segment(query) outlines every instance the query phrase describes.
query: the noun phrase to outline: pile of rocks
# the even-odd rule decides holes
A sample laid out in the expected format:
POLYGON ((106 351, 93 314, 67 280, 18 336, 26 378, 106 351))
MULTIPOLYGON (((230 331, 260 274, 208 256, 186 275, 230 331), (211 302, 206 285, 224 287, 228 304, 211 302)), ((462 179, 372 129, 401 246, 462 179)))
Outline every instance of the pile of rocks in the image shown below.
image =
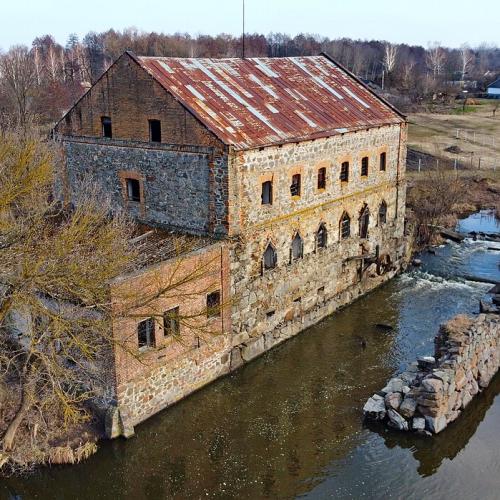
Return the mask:
POLYGON ((414 431, 425 434, 439 433, 451 422, 455 420, 480 390, 488 386, 491 380, 498 370, 500 357, 500 318, 496 315, 480 314, 475 320, 462 315, 456 317, 441 327, 435 341, 435 357, 421 357, 399 376, 391 379, 383 389, 369 399, 363 408, 365 417, 386 422, 388 426, 404 431, 414 431))

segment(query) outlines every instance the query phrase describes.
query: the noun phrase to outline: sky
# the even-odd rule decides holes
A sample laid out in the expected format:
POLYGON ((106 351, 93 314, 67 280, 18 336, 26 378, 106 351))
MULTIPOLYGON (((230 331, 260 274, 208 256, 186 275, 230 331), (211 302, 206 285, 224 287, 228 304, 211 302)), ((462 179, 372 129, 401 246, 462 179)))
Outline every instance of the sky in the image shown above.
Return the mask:
MULTIPOLYGON (((347 37, 355 39, 377 39, 391 42, 424 45, 436 41, 450 47, 458 47, 464 43, 476 46, 483 42, 500 46, 500 0, 485 0, 475 3, 464 0, 246 0, 246 32, 255 33, 284 32, 293 35, 301 32, 318 34, 332 38, 347 37)), ((241 33, 242 0, 85 0, 81 2, 66 0, 0 0, 0 49, 5 50, 16 43, 30 45, 35 37, 51 33, 59 43, 64 45, 70 33, 76 33, 81 37, 90 31, 121 30, 128 27, 134 27, 141 31, 154 31, 167 33, 186 32, 193 34, 241 33)))

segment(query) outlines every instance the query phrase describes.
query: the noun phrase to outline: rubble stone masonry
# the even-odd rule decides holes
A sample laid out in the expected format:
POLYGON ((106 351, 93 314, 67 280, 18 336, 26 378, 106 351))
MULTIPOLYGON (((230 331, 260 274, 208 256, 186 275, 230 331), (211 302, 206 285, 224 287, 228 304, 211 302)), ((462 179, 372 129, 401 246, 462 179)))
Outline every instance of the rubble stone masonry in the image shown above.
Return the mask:
POLYGON ((499 369, 500 363, 500 321, 497 315, 481 314, 474 319, 461 314, 442 326, 435 340, 435 357, 421 357, 398 377, 392 379, 382 391, 369 399, 363 410, 368 417, 387 422, 391 427, 406 431, 411 430, 423 433, 439 433, 458 417, 476 395, 488 385, 499 369))
POLYGON ((312 324, 392 277, 404 265, 407 251, 404 234, 405 190, 403 165, 405 161, 405 125, 370 129, 313 141, 243 152, 236 156, 230 166, 230 235, 238 234, 238 242, 231 244, 231 293, 235 298, 232 317, 233 335, 233 367, 267 349, 312 324), (382 272, 374 265, 364 270, 361 255, 372 256, 377 252, 389 263, 382 272), (265 249, 270 243, 277 252, 277 264, 274 269, 264 269, 262 260, 265 249), (261 183, 270 179, 273 185, 273 205, 261 205, 261 183), (367 239, 359 236, 359 216, 366 206, 371 212, 367 239), (303 257, 296 260, 291 259, 291 242, 298 232, 303 240, 303 257), (340 237, 340 219, 345 211, 351 219, 351 236, 345 240, 340 237), (291 177, 297 173, 301 173, 301 196, 292 197, 290 191, 291 177), (316 236, 321 223, 327 230, 327 248, 318 248, 316 236), (349 182, 340 182, 340 164, 349 160, 350 169, 349 182), (326 188, 318 190, 317 185, 318 168, 326 167, 326 188), (361 157, 369 157, 368 176, 361 176, 361 157), (383 201, 387 206, 386 223, 379 221, 378 210, 383 201), (381 172, 379 162, 382 151, 387 155, 386 170, 381 172))

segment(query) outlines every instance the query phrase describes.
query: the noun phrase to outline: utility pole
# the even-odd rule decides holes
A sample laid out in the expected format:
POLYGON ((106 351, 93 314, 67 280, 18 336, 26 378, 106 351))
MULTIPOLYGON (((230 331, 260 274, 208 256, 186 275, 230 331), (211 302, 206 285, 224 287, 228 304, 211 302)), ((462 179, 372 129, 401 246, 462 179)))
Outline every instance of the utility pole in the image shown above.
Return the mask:
POLYGON ((245 59, 245 0, 242 0, 242 59, 245 59))

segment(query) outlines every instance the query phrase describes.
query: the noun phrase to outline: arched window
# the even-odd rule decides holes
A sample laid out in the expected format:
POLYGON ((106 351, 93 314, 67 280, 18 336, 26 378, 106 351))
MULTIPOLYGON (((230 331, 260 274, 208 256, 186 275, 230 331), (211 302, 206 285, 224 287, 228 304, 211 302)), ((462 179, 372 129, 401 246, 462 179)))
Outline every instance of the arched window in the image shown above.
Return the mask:
POLYGON ((269 243, 263 255, 263 263, 264 269, 272 269, 276 267, 277 263, 277 255, 276 251, 271 243, 269 243))
POLYGON ((378 218, 379 220, 379 225, 382 225, 386 223, 387 219, 387 205, 385 201, 382 201, 379 208, 378 218))
POLYGON ((341 218, 340 223, 340 235, 341 239, 346 239, 350 237, 350 218, 346 211, 344 213, 341 218))
POLYGON ((326 227, 323 223, 321 224, 320 224, 319 228, 316 234, 316 238, 317 248, 325 248, 327 245, 327 231, 326 227))
POLYGON ((299 233, 297 232, 294 237, 292 241, 291 254, 291 260, 295 260, 299 259, 303 257, 303 241, 299 233))
POLYGON ((360 213, 359 222, 359 236, 364 239, 368 237, 369 220, 370 216, 369 209, 367 205, 366 206, 365 204, 360 213))

